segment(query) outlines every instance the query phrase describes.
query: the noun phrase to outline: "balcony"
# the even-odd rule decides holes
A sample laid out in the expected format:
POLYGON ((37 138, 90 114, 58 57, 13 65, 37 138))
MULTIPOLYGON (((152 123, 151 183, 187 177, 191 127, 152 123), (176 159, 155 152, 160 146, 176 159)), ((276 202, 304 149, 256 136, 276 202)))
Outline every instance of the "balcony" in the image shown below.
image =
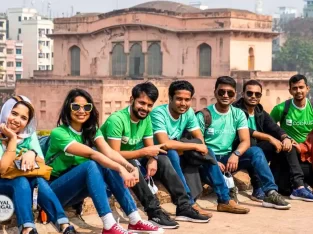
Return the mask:
POLYGON ((2 66, 0 66, 0 73, 5 73, 6 71, 6 69, 2 66))
POLYGON ((23 67, 16 67, 15 70, 17 72, 23 72, 23 67))
POLYGON ((15 46, 18 47, 23 47, 23 42, 21 41, 16 41, 15 46))
MULTIPOLYGON (((16 59, 21 60, 23 59, 23 55, 21 54, 16 54, 15 57, 16 59)), ((1 55, 0 54, 0 56, 1 56, 1 55)))

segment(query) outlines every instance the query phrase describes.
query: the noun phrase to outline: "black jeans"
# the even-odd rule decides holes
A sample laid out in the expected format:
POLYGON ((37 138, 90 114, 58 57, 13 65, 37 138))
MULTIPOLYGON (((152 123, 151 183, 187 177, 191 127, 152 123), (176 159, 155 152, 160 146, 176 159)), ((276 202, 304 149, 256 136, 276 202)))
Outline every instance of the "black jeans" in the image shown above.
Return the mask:
POLYGON ((313 168, 311 163, 307 162, 300 162, 301 167, 304 174, 304 176, 306 184, 310 185, 312 188, 313 184, 313 168))
POLYGON ((276 153, 276 149, 273 145, 266 141, 262 141, 257 144, 263 151, 268 161, 271 162, 271 169, 276 181, 277 185, 286 184, 290 181, 293 188, 297 188, 304 185, 304 174, 301 167, 299 157, 294 147, 290 152, 283 151, 279 153, 276 153), (280 181, 285 180, 287 181, 280 181))
MULTIPOLYGON (((158 160, 158 167, 156 175, 154 177, 158 180, 163 184, 170 194, 173 202, 178 208, 185 206, 189 206, 189 199, 187 194, 181 181, 167 156, 163 155, 159 155, 158 160)), ((144 178, 142 174, 139 169, 139 183, 132 188, 132 189, 136 196, 143 206, 145 211, 149 214, 158 209, 160 209, 160 203, 156 196, 153 195, 149 188, 147 183, 144 178)), ((139 159, 142 166, 146 167, 147 159, 145 158, 139 159)), ((130 163, 135 166, 138 167, 138 166, 135 160, 129 160, 130 163)))

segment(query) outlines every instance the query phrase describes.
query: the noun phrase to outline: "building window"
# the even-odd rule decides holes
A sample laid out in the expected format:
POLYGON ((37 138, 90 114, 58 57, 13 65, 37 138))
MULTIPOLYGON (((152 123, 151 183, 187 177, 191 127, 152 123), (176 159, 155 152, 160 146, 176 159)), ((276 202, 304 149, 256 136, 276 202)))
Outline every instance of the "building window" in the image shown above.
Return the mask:
POLYGON ((45 32, 45 29, 38 29, 39 37, 40 37, 44 36, 45 32))
POLYGON ((14 75, 10 74, 7 75, 8 81, 14 81, 14 75))
POLYGON ((131 47, 130 54, 130 76, 138 77, 142 77, 144 73, 145 69, 144 53, 143 55, 142 50, 142 49, 140 44, 136 43, 131 47))
POLYGON ((16 67, 22 67, 22 63, 20 62, 16 62, 16 67))
POLYGON ((22 75, 20 74, 16 74, 16 78, 17 80, 22 78, 22 75))
POLYGON ((207 44, 201 44, 199 47, 199 75, 202 76, 211 76, 211 71, 212 55, 212 51, 211 47, 207 44))
POLYGON ((3 40, 4 39, 4 35, 2 34, 0 34, 0 40, 3 40))
POLYGON ((158 76, 162 75, 162 57, 161 48, 159 44, 158 43, 154 43, 152 44, 151 44, 148 50, 148 75, 153 75, 158 76))
POLYGON ((50 65, 46 65, 46 70, 50 70, 50 65))
POLYGON ((16 49, 16 54, 21 55, 22 54, 22 50, 20 49, 16 49))
POLYGON ((13 49, 7 49, 7 54, 14 54, 14 53, 13 49))
POLYGON ((71 75, 74 76, 80 76, 80 48, 76 46, 74 46, 70 48, 71 65, 71 75))
POLYGON ((51 55, 52 59, 54 57, 54 53, 52 51, 52 57, 51 55))
POLYGON ((38 69, 41 70, 45 70, 45 66, 43 65, 39 65, 38 69))
POLYGON ((23 33, 22 32, 21 28, 19 28, 18 31, 19 34, 23 33))
POLYGON ((43 53, 39 53, 38 56, 38 58, 45 58, 45 54, 43 53))
POLYGON ((7 62, 7 67, 14 67, 14 62, 7 62))
POLYGON ((251 46, 249 49, 249 55, 248 66, 248 70, 255 70, 255 61, 254 50, 251 46))
POLYGON ((20 15, 18 18, 19 23, 20 21, 21 23, 22 18, 20 15))
POLYGON ((204 108, 208 106, 207 99, 205 98, 201 98, 200 101, 200 108, 204 108))
POLYGON ((4 47, 0 47, 0 53, 3 53, 4 51, 4 47))
POLYGON ((48 53, 46 53, 46 58, 49 59, 50 58, 50 54, 48 53))
POLYGON ((49 29, 46 29, 46 34, 49 34, 49 29))
POLYGON ((48 46, 50 46, 50 42, 48 40, 46 43, 46 46, 50 47, 48 46))
POLYGON ((124 52, 124 46, 121 44, 116 44, 113 49, 112 54, 112 75, 115 76, 122 76, 126 75, 127 69, 127 57, 125 53, 124 52))
POLYGON ((2 28, 4 24, 4 22, 0 22, 0 27, 2 28))

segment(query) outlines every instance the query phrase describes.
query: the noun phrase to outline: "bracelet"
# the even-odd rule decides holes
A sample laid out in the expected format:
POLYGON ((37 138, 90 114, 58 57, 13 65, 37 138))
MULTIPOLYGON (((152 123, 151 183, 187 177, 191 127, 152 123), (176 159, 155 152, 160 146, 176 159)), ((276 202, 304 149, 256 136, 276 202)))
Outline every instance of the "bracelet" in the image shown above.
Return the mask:
POLYGON ((16 150, 8 150, 7 148, 6 152, 15 152, 16 154, 16 150))
POLYGON ((35 154, 35 159, 38 155, 38 154, 34 149, 30 149, 32 150, 28 150, 34 152, 35 154))

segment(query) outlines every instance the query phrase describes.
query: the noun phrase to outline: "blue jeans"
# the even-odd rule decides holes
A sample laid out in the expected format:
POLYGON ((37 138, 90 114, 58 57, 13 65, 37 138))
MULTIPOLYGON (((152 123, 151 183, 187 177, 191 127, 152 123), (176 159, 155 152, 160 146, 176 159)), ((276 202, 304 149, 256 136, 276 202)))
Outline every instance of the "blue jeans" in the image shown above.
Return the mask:
POLYGON ((115 172, 109 169, 103 168, 98 164, 95 161, 89 160, 75 167, 55 180, 50 185, 64 207, 73 205, 83 201, 86 197, 90 196, 100 217, 104 216, 109 213, 111 213, 111 211, 108 199, 107 189, 108 185, 126 214, 128 215, 137 209, 135 204, 127 188, 125 188, 121 177, 115 172))
POLYGON ((191 205, 195 204, 195 200, 192 198, 191 191, 187 183, 184 175, 180 165, 180 157, 176 150, 168 150, 167 153, 167 155, 171 162, 174 169, 178 175, 182 182, 186 192, 189 198, 189 201, 191 205))
MULTIPOLYGON (((278 190, 278 188, 274 181, 274 178, 270 169, 268 165, 268 163, 262 149, 256 146, 253 146, 248 149, 240 158, 239 156, 238 170, 247 169, 252 169, 256 174, 258 178, 259 178, 262 185, 262 190, 266 193, 272 190, 278 190)), ((217 160, 225 165, 226 165, 230 155, 226 156, 216 156, 217 160)))
POLYGON ((30 227, 35 228, 32 210, 32 192, 35 186, 38 186, 38 205, 47 213, 49 220, 55 224, 58 228, 59 225, 69 223, 69 221, 65 214, 63 209, 58 199, 51 189, 48 183, 42 178, 33 178, 20 177, 13 179, 0 179, 0 193, 9 197, 13 200, 15 211, 17 218, 17 223, 19 227, 20 231, 24 228, 30 227))

